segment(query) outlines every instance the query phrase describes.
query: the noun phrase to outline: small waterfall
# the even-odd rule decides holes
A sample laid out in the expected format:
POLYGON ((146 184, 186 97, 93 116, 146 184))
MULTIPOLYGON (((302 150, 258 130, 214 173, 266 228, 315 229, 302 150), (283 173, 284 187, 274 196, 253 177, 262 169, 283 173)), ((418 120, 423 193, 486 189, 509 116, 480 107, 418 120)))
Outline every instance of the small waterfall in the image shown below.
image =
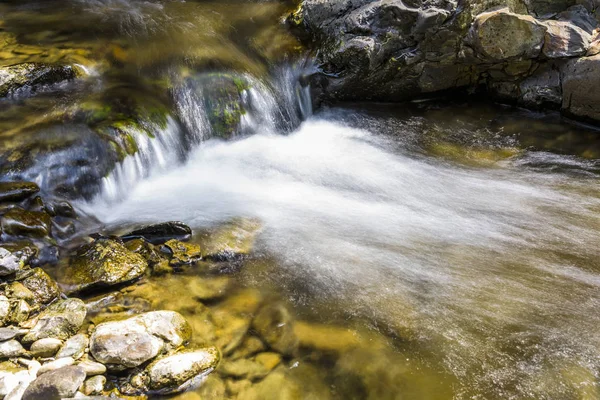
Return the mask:
POLYGON ((148 124, 143 128, 131 127, 121 128, 135 140, 137 148, 136 153, 127 157, 115 167, 111 173, 103 179, 100 197, 105 201, 110 202, 123 199, 133 186, 142 179, 146 178, 155 172, 166 170, 170 166, 175 166, 181 163, 185 157, 184 135, 178 123, 172 117, 168 117, 166 127, 161 127, 156 124, 148 124))
POLYGON ((101 192, 96 200, 111 203, 124 198, 138 182, 156 173, 162 172, 185 161, 191 151, 211 139, 225 139, 262 133, 278 134, 288 134, 299 126, 302 121, 312 114, 312 110, 309 86, 301 84, 302 68, 287 67, 277 70, 267 83, 247 74, 221 73, 205 73, 186 78, 182 84, 172 89, 175 108, 173 115, 168 116, 166 126, 162 127, 154 123, 145 123, 139 128, 134 126, 125 128, 126 132, 135 142, 138 151, 120 162, 108 176, 103 179, 101 192))

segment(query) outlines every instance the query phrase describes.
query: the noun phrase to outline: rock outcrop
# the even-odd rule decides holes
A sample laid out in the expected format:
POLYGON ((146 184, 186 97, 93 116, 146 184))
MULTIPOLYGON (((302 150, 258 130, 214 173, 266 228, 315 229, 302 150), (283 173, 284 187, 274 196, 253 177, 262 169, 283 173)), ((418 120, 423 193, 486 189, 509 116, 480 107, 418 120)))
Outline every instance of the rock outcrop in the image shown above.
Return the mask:
POLYGON ((567 115, 581 119, 600 120, 600 114, 593 110, 597 100, 593 93, 600 93, 600 81, 592 76, 600 46, 598 42, 598 22, 594 4, 577 4, 571 0, 546 2, 500 0, 496 1, 470 0, 459 2, 450 1, 356 0, 340 1, 304 0, 288 20, 302 38, 320 49, 317 58, 320 70, 312 79, 315 95, 325 101, 356 100, 405 101, 457 90, 482 92, 499 99, 531 107, 549 107, 562 110, 567 115), (580 83, 586 81, 585 90, 580 83))

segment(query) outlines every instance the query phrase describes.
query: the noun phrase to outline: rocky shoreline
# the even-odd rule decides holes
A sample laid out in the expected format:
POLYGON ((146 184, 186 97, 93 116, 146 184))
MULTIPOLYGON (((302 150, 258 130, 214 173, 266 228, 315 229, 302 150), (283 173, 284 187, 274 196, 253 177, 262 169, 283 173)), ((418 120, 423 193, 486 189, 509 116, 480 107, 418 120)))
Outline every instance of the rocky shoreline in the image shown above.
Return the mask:
MULTIPOLYGON (((162 223, 138 228, 119 236, 92 235, 84 244, 70 251, 55 244, 53 229, 61 219, 78 220, 75 211, 65 202, 46 204, 37 194, 37 185, 27 182, 2 183, 0 194, 5 210, 1 221, 3 232, 0 253, 0 398, 7 400, 82 398, 145 398, 189 392, 187 399, 213 398, 263 399, 287 393, 294 398, 301 390, 286 371, 298 364, 300 348, 338 355, 369 343, 370 348, 381 340, 352 330, 297 321, 283 303, 266 298, 257 289, 236 288, 231 277, 239 270, 237 266, 250 251, 260 225, 257 221, 237 219, 194 241, 191 229, 181 222, 162 223), (43 261, 39 258, 44 248, 51 248, 56 259, 43 261)), ((321 398, 328 397, 324 386, 321 398)))
POLYGON ((343 100, 405 101, 459 92, 483 93, 492 99, 538 109, 555 109, 572 118, 595 122, 600 121, 600 113, 597 107, 600 81, 596 72, 600 66, 599 10, 597 1, 476 0, 456 1, 349 0, 345 1, 303 0, 296 11, 288 18, 288 22, 310 47, 318 49, 317 60, 320 70, 311 80, 320 100, 332 102, 343 100))

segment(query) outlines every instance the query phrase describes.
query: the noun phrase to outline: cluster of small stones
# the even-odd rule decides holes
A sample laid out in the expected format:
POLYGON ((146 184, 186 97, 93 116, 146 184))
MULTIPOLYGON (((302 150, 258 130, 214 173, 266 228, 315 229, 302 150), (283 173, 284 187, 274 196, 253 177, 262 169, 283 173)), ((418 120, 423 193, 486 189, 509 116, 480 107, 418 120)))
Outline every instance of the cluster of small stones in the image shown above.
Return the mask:
POLYGON ((259 225, 255 220, 237 220, 200 239, 203 247, 191 241, 191 228, 180 222, 170 222, 143 227, 121 236, 97 235, 70 253, 67 266, 46 268, 54 262, 40 260, 38 245, 54 243, 52 227, 66 219, 76 221, 75 213, 68 203, 60 202, 42 207, 36 185, 28 182, 0 183, 0 200, 2 204, 2 242, 0 248, 0 397, 6 400, 121 397, 145 398, 149 395, 170 395, 200 387, 199 392, 212 398, 263 398, 266 393, 284 389, 299 393, 299 389, 284 379, 284 370, 294 363, 301 345, 331 351, 330 334, 339 337, 342 348, 355 345, 357 335, 347 332, 325 332, 319 341, 319 329, 296 321, 283 304, 267 300, 255 290, 243 289, 233 293, 230 273, 236 271, 236 265, 250 250, 259 225), (15 211, 33 214, 26 219, 18 220, 15 211), (18 247, 14 244, 29 239, 28 246, 18 247), (184 289, 186 293, 172 293, 172 288, 184 289))

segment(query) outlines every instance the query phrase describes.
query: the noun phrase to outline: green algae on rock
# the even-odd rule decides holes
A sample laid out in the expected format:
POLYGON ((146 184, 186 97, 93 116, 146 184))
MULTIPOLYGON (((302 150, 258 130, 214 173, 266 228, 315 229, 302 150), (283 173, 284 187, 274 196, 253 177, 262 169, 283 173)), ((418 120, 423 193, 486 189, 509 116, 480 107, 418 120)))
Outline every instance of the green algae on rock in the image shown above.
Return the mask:
POLYGON ((101 238, 79 248, 70 260, 70 265, 62 270, 62 275, 59 279, 59 283, 69 292, 74 292, 96 287, 104 287, 128 282, 140 277, 145 273, 147 266, 146 260, 141 256, 128 250, 123 244, 111 239, 101 238))
POLYGON ((32 343, 40 339, 47 338, 54 338, 62 340, 66 340, 77 332, 82 325, 86 315, 86 309, 85 304, 82 300, 76 299, 61 300, 52 304, 42 311, 36 319, 35 324, 29 332, 22 339, 23 343, 32 343))

